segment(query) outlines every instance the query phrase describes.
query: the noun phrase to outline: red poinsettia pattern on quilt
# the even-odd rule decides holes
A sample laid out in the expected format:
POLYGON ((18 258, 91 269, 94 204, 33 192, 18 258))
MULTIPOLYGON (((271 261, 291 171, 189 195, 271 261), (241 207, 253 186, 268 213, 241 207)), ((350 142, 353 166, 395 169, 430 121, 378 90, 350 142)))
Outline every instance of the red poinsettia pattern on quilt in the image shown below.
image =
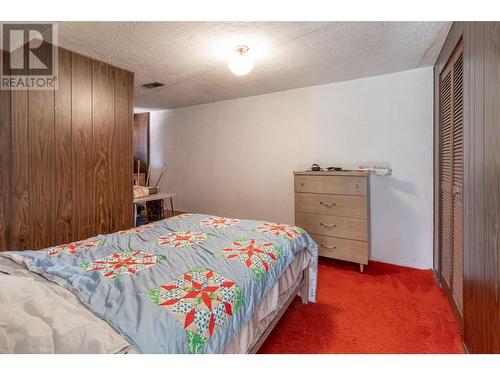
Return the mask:
POLYGON ((238 311, 243 302, 242 292, 235 282, 226 277, 207 269, 198 268, 181 275, 168 284, 146 291, 145 294, 155 303, 173 313, 185 330, 190 352, 197 353, 213 335, 217 328, 221 326, 233 315, 238 311))
POLYGON ((119 231, 118 234, 139 234, 144 232, 155 227, 155 225, 151 223, 147 224, 126 230, 119 231))
POLYGON ((265 222, 255 228, 254 230, 261 233, 265 233, 272 234, 283 237, 289 240, 291 240, 299 236, 305 232, 302 229, 298 227, 285 224, 271 223, 265 222))
POLYGON ((163 245, 169 247, 177 248, 184 247, 190 247, 208 238, 207 233, 200 232, 184 231, 180 231, 178 232, 174 232, 167 235, 158 237, 156 240, 158 244, 163 245))
POLYGON ((248 268, 255 273, 258 279, 262 279, 272 266, 282 255, 282 249, 272 243, 261 242, 254 239, 243 239, 241 240, 236 240, 223 249, 219 254, 230 260, 235 260, 243 263, 248 268))
POLYGON ((42 252, 44 252, 51 256, 70 255, 76 255, 83 251, 89 250, 101 246, 104 240, 93 238, 85 240, 61 245, 60 245, 40 250, 42 252))
POLYGON ((125 250, 91 262, 79 264, 79 267, 88 272, 98 271, 106 277, 108 278, 115 279, 125 274, 136 275, 138 272, 155 265, 160 261, 166 259, 166 255, 151 254, 145 253, 138 250, 125 250))
POLYGON ((240 222, 238 219, 232 218, 228 218, 215 216, 211 216, 211 217, 204 219, 200 221, 200 225, 203 227, 224 228, 226 228, 237 224, 240 222))

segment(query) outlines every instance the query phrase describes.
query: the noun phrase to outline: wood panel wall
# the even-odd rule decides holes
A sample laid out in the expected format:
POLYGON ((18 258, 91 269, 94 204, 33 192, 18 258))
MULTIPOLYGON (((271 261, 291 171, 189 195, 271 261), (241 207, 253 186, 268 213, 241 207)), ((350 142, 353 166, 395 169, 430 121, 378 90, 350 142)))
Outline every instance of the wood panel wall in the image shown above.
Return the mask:
POLYGON ((58 56, 59 62, 58 89, 46 91, 0 91, 0 250, 38 249, 82 239, 101 233, 107 233, 131 227, 133 223, 132 197, 133 159, 132 145, 133 129, 133 73, 121 69, 60 48, 58 56))
MULTIPOLYGON (((439 98, 439 75, 459 41, 463 39, 464 57, 464 181, 463 192, 464 202, 463 221, 464 270, 463 288, 463 333, 465 348, 472 353, 500 353, 500 272, 500 108, 499 104, 500 90, 500 22, 456 22, 452 27, 434 67, 435 86, 435 98, 439 98)), ((439 101, 435 100, 435 213, 439 207, 439 188, 437 184, 439 173, 439 101)), ((439 215, 435 215, 434 258, 435 270, 440 270, 439 227, 439 215)))
POLYGON ((149 153, 150 145, 149 131, 150 125, 150 114, 146 112, 147 113, 138 113, 134 114, 134 135, 133 139, 134 147, 134 171, 137 172, 147 173, 150 161, 150 157, 149 153), (140 171, 137 170, 137 163, 138 159, 140 162, 140 171))

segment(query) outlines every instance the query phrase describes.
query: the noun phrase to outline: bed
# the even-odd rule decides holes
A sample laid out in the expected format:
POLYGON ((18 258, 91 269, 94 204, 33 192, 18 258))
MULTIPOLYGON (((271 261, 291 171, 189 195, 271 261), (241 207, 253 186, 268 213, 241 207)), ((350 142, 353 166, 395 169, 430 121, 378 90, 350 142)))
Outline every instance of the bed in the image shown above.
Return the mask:
POLYGON ((299 293, 303 303, 316 302, 316 287, 318 247, 304 230, 295 226, 198 214, 185 214, 139 227, 37 251, 3 252, 0 257, 0 299, 0 352, 17 353, 63 353, 256 353, 295 296, 299 293))

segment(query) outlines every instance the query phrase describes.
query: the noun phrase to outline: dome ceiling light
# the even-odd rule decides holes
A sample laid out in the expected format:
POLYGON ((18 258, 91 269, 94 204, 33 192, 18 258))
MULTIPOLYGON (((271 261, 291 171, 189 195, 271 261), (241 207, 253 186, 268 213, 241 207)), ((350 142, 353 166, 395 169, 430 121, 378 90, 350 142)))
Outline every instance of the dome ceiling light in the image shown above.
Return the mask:
POLYGON ((238 45, 240 46, 236 46, 234 53, 229 56, 228 63, 230 69, 235 75, 242 76, 248 74, 253 68, 255 62, 253 56, 249 52, 249 47, 242 45, 238 45))

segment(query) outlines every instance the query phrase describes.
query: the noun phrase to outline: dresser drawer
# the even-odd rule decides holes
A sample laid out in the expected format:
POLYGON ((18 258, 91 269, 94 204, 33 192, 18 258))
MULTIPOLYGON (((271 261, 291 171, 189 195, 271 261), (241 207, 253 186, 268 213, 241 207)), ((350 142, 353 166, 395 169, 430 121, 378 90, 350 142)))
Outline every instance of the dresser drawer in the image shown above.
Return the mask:
POLYGON ((358 241, 334 237, 325 236, 312 234, 311 237, 317 242, 319 249, 319 255, 330 258, 332 258, 364 264, 368 264, 368 246, 367 242, 358 241))
POLYGON ((367 180, 365 177, 345 176, 336 176, 333 178, 330 176, 320 176, 298 175, 294 178, 295 184, 295 192, 310 193, 337 194, 367 196, 367 180))
POLYGON ((295 209, 297 212, 341 216, 366 219, 367 217, 367 196, 337 195, 302 193, 295 193, 295 209))
POLYGON ((350 218, 337 216, 311 214, 296 212, 295 217, 295 224, 310 233, 322 235, 339 237, 365 241, 367 241, 367 220, 365 219, 350 218))

